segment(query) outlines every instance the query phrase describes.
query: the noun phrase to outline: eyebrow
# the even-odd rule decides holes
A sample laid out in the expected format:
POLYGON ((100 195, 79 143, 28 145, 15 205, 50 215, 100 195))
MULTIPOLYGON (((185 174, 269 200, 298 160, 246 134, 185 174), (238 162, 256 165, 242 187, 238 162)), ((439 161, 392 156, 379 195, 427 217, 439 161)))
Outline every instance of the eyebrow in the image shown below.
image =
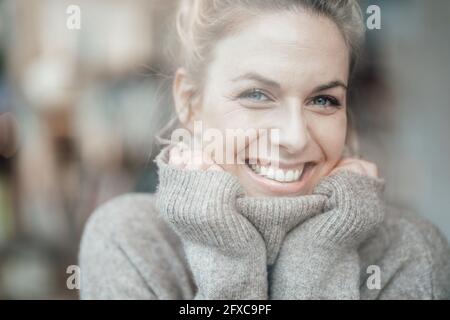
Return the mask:
POLYGON ((281 88, 280 84, 275 81, 269 79, 263 76, 253 72, 251 72, 237 77, 231 80, 234 82, 242 80, 252 80, 265 84, 265 85, 277 88, 281 88))
POLYGON ((313 91, 313 93, 315 93, 323 91, 337 87, 341 87, 345 90, 347 90, 347 86, 341 81, 340 80, 336 80, 325 84, 317 86, 313 91))
MULTIPOLYGON (((281 86, 279 83, 273 80, 267 78, 259 74, 252 72, 250 72, 232 79, 233 83, 234 82, 242 80, 253 80, 264 84, 271 87, 280 88, 281 86)), ((337 87, 341 87, 345 90, 347 90, 347 85, 343 82, 339 80, 335 80, 318 86, 313 89, 312 92, 315 93, 331 89, 337 87)))

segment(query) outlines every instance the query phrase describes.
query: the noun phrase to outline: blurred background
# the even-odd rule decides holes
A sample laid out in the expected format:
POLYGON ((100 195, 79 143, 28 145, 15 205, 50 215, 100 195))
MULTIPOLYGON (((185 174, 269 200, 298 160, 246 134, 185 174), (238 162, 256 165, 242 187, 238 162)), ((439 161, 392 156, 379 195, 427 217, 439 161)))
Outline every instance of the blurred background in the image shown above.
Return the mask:
MULTIPOLYGON (((84 223, 95 208, 109 199, 126 192, 154 192, 157 178, 152 160, 159 150, 154 136, 169 122, 172 109, 170 91, 171 73, 176 66, 168 52, 176 0, 70 0, 0 0, 0 299, 78 299, 78 290, 67 288, 68 266, 77 264, 78 246, 84 223), (72 29, 66 24, 75 11, 67 10, 73 4, 80 9, 80 28, 72 29)), ((387 179, 386 194, 391 203, 411 210, 435 223, 450 238, 450 134, 450 40, 450 2, 446 0, 422 1, 418 0, 377 1, 360 1, 364 13, 370 4, 381 7, 381 30, 367 30, 366 52, 354 81, 351 101, 362 155, 378 164, 382 175, 387 179)))

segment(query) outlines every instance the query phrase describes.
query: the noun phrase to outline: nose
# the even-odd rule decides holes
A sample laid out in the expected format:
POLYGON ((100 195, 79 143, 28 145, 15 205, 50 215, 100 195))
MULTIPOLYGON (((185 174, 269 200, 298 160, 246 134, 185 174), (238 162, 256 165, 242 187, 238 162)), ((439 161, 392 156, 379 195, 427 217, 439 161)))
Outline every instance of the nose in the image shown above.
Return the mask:
POLYGON ((285 116, 281 117, 283 121, 279 127, 280 128, 279 135, 279 144, 281 148, 285 149, 285 151, 289 153, 294 154, 304 151, 310 139, 310 136, 306 119, 303 114, 301 104, 297 103, 292 103, 283 111, 284 115, 285 116))

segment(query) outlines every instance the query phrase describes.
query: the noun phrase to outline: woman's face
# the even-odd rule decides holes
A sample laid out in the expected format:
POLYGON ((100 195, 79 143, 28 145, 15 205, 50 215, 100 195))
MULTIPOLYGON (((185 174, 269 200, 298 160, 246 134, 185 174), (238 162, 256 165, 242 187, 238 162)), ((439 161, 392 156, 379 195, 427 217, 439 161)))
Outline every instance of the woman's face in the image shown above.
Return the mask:
POLYGON ((341 158, 345 142, 347 124, 346 109, 346 88, 348 80, 349 52, 343 37, 335 24, 329 19, 306 13, 284 13, 261 15, 251 19, 237 32, 221 40, 216 44, 212 60, 207 69, 201 94, 202 99, 198 104, 195 120, 202 121, 203 131, 209 128, 218 129, 226 136, 226 129, 261 130, 279 129, 277 140, 272 134, 264 135, 270 150, 278 150, 278 157, 268 152, 261 152, 255 156, 249 156, 249 150, 257 145, 264 136, 258 135, 248 139, 244 145, 226 143, 225 153, 237 161, 221 165, 225 170, 237 176, 249 196, 292 196, 309 194, 320 179, 328 174, 341 158))

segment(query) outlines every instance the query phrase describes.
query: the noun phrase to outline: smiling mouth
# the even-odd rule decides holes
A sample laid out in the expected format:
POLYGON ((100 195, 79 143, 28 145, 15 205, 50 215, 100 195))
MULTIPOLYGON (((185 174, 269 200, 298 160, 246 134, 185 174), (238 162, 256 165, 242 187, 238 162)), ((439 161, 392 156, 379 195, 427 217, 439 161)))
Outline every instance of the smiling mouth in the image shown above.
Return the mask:
POLYGON ((312 162, 304 163, 300 165, 294 169, 284 169, 277 167, 265 166, 257 164, 250 164, 247 160, 246 162, 247 167, 257 175, 265 178, 271 180, 276 181, 282 183, 292 183, 296 182, 301 181, 304 175, 308 168, 309 168, 314 164, 310 163, 312 162))

